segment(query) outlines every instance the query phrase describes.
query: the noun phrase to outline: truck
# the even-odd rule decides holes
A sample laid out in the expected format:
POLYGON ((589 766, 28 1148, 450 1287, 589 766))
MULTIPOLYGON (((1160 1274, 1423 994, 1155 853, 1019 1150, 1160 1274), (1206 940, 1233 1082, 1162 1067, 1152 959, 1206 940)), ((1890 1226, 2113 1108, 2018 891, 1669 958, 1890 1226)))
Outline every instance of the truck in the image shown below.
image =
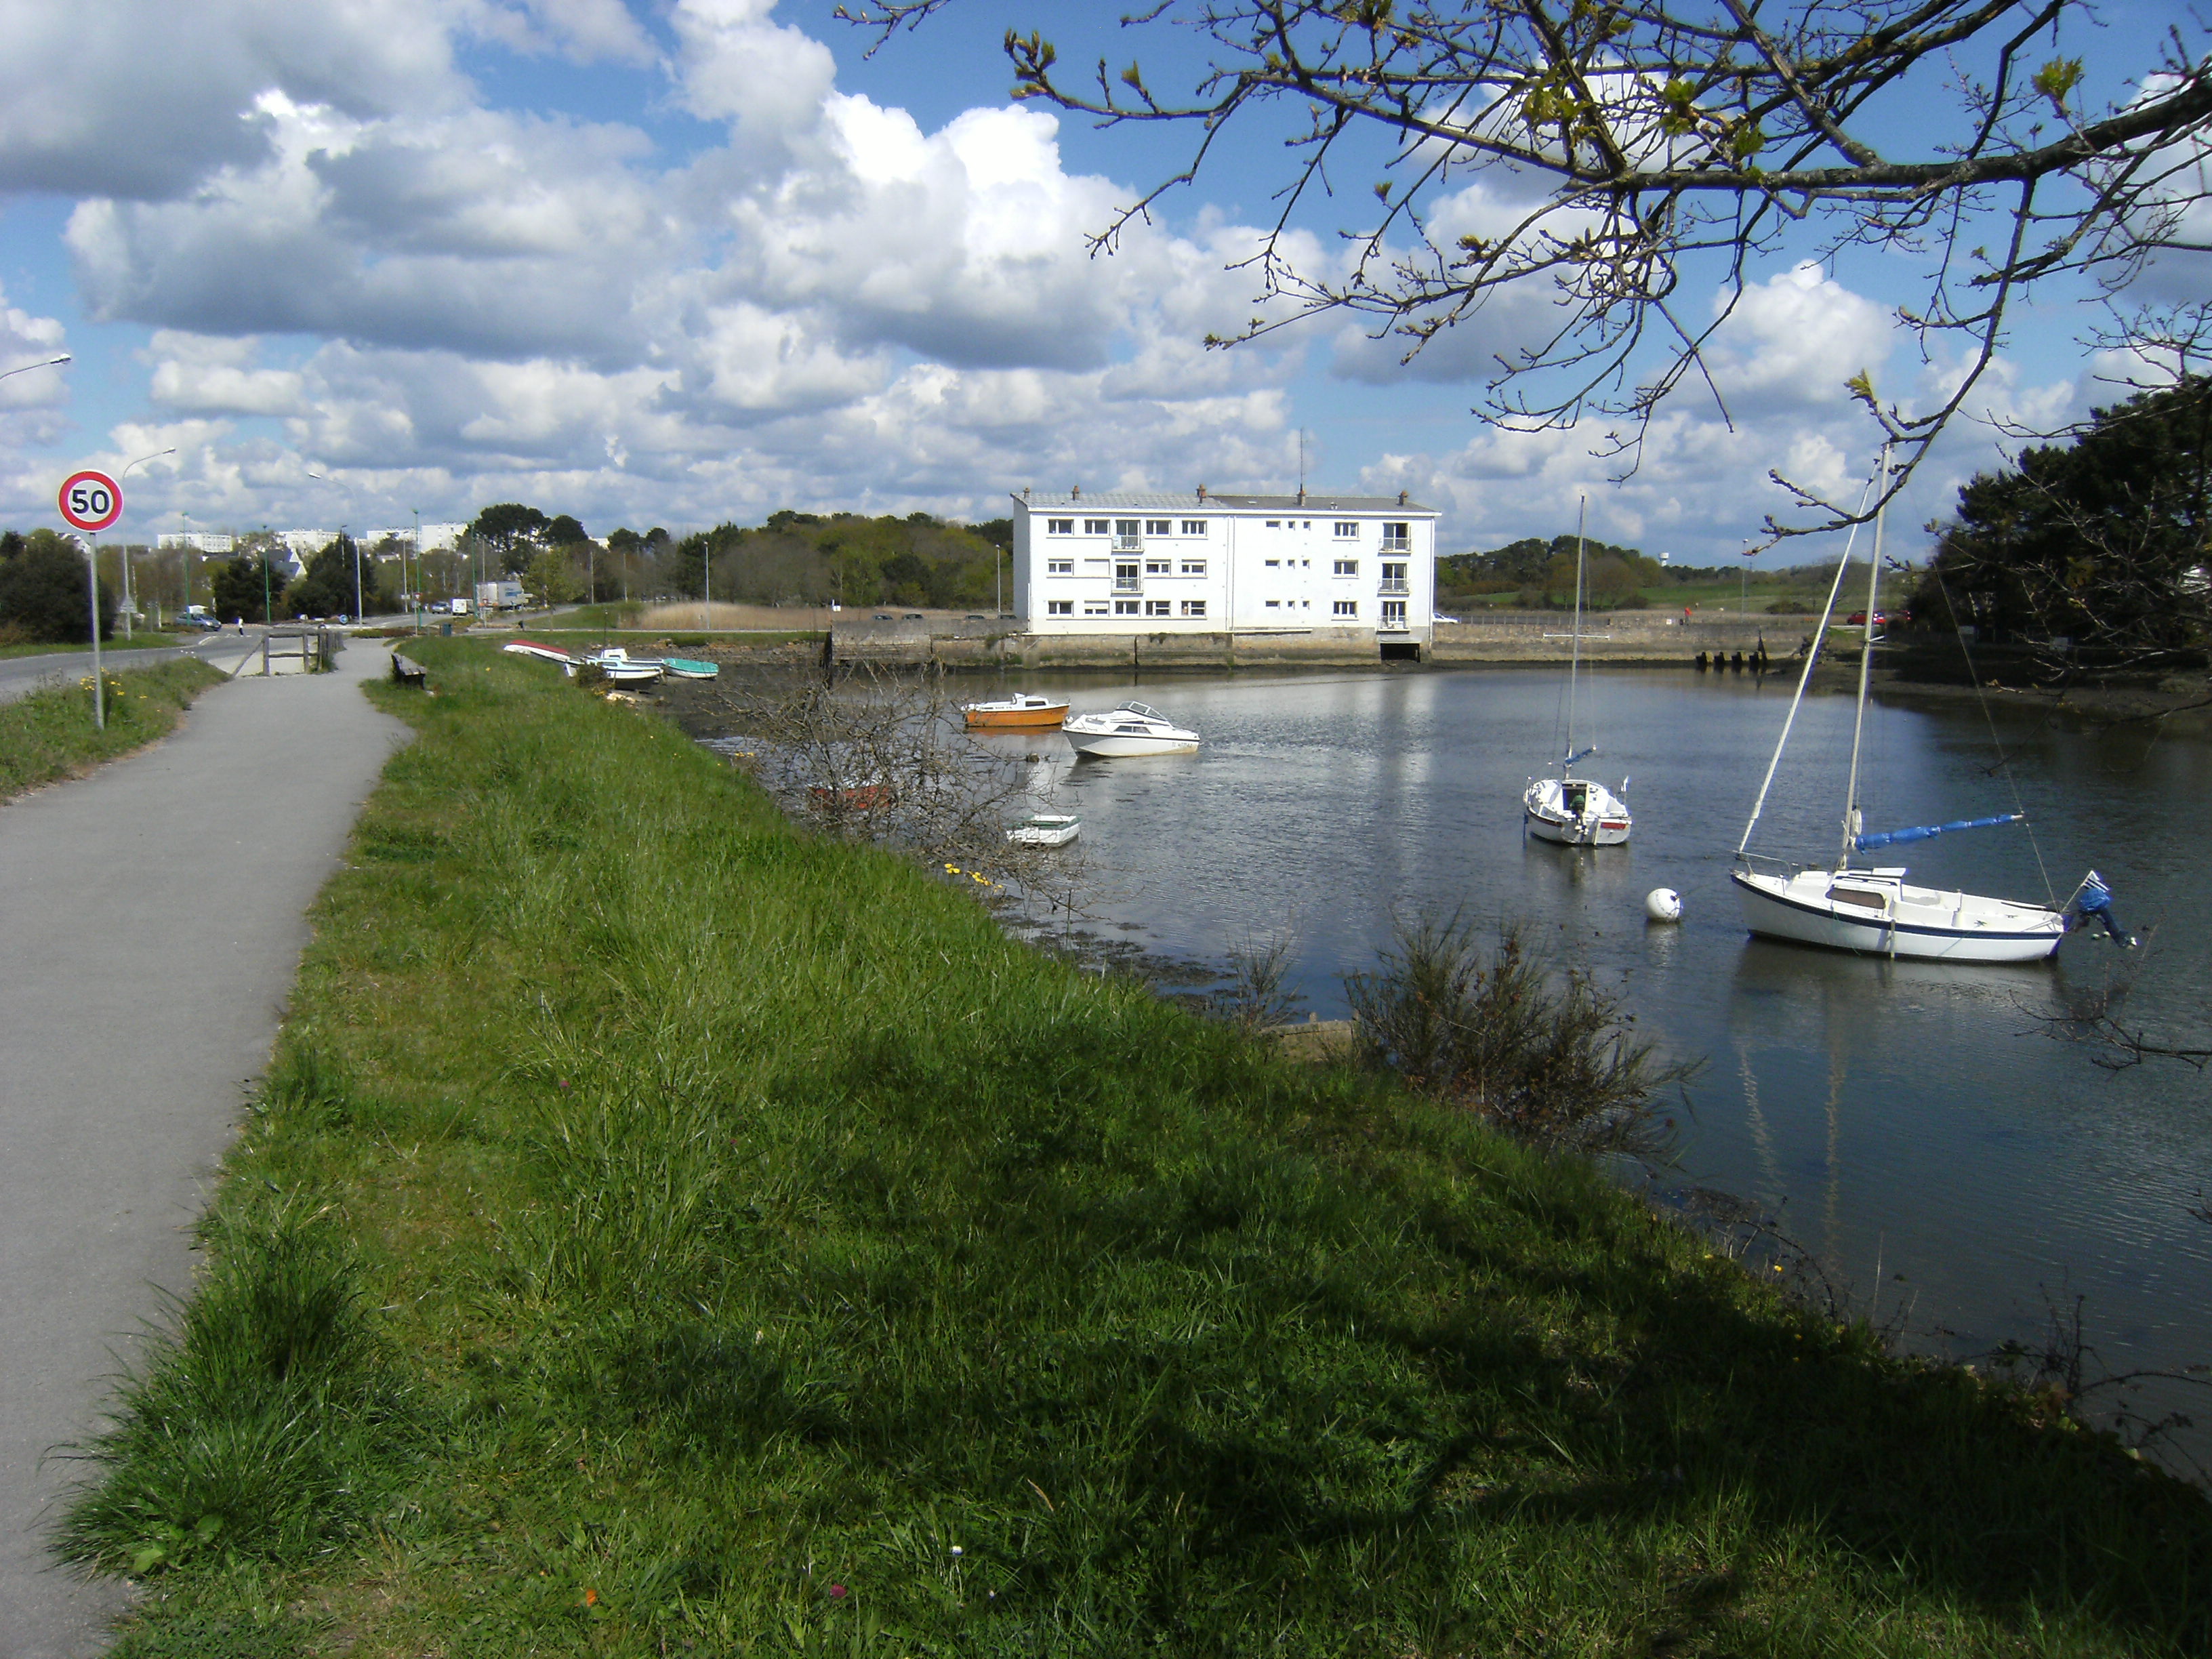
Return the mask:
POLYGON ((472 614, 475 602, 469 597, 456 597, 447 602, 441 602, 441 608, 453 615, 463 616, 472 614))
POLYGON ((526 599, 522 585, 517 580, 504 580, 477 583, 477 605, 483 611, 517 610, 525 608, 526 599))

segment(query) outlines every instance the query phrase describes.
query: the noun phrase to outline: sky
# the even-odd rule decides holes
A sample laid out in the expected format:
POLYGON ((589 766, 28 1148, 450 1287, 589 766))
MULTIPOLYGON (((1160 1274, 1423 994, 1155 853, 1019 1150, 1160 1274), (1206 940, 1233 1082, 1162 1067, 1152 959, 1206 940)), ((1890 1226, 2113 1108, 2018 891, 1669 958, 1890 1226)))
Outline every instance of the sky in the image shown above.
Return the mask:
MULTIPOLYGON (((1893 254, 1820 262, 1789 246, 1761 261, 1712 358, 1729 419, 1708 395, 1683 394, 1663 410, 1632 477, 1600 456, 1605 422, 1541 434, 1502 434, 1470 414, 1492 356, 1544 325, 1542 296, 1499 305, 1410 364, 1341 318, 1320 318, 1226 352, 1202 343, 1255 314, 1249 256, 1284 166, 1274 137, 1255 129, 1107 257, 1086 239, 1181 161, 1182 133, 1115 129, 1010 99, 1004 28, 1043 28, 1070 63, 1133 55, 1109 8, 1066 0, 969 0, 880 49, 819 0, 108 0, 90 8, 0 0, 0 370, 70 352, 72 363, 0 379, 0 524, 56 524, 55 488, 76 466, 131 467, 116 534, 456 521, 504 499, 577 515, 590 531, 757 522, 778 507, 1000 517, 1019 489, 1289 490, 1305 475, 1317 490, 1410 495, 1443 514, 1440 551, 1564 532, 1586 497, 1592 535, 1698 564, 1732 559, 1786 503, 1770 467, 1843 491, 1870 465, 1876 435, 1843 386, 1862 367, 1907 401, 1940 389, 1953 364, 1920 362, 1893 315, 1916 274, 1893 254)), ((2055 424, 2113 398, 2110 364, 2078 343, 2081 293, 2059 288, 2021 310, 2002 357, 1896 514, 1904 553, 1966 478, 2011 447, 1992 420, 2055 424)), ((2126 97, 2156 4, 2075 40, 2101 96, 2126 97)), ((1135 42, 1161 85, 1198 70, 1187 43, 1152 33, 1135 42)), ((1442 205, 1478 224, 1510 186, 1475 175, 1442 205)), ((1336 258, 1327 204, 1296 227, 1310 258, 1336 258)), ((1764 556, 1784 562, 1834 551, 1803 542, 1764 556)))

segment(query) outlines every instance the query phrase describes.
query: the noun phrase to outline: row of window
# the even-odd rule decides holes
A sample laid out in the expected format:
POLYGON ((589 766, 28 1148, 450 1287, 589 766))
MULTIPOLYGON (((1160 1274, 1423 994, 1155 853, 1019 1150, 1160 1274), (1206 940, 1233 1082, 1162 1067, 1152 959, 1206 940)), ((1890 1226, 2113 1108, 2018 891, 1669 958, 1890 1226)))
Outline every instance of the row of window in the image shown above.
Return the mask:
MULTIPOLYGON (((1407 566, 1404 562, 1385 562, 1382 564, 1382 584, 1385 591, 1407 592, 1407 566)), ((1168 576, 1177 574, 1178 561, 1156 557, 1144 561, 1143 574, 1147 576, 1168 576)), ((1117 585, 1134 585, 1138 579, 1135 561, 1116 563, 1113 573, 1117 585)), ((1073 558, 1053 558, 1047 561, 1048 575, 1072 576, 1076 573, 1073 558)), ((1188 577, 1206 575, 1208 563, 1203 559, 1183 559, 1179 562, 1179 574, 1188 577)), ((1333 574, 1337 577, 1358 577, 1360 561, 1346 558, 1333 560, 1333 574)), ((1311 560, 1265 559, 1265 568, 1310 568, 1311 560)))
MULTIPOLYGON (((1178 615, 1186 618, 1204 619, 1207 615, 1207 601, 1202 599, 1175 601, 1158 599, 1118 599, 1109 601, 1085 599, 1082 614, 1087 617, 1115 617, 1167 618, 1178 615)), ((1381 621, 1384 627, 1404 624, 1407 611, 1405 600, 1386 600, 1381 602, 1381 621)), ((1358 619, 1358 601, 1339 600, 1333 603, 1333 615, 1338 618, 1358 619)), ((1055 617, 1073 617, 1075 600, 1050 600, 1047 602, 1047 615, 1055 617)), ((1311 608, 1311 602, 1269 600, 1265 601, 1264 608, 1311 608)))
MULTIPOLYGON (((1112 536, 1127 543, 1141 536, 1203 538, 1208 534, 1209 520, 1185 519, 1179 521, 1168 519, 1121 519, 1087 518, 1080 520, 1084 536, 1112 536)), ((1410 522, 1385 521, 1381 525, 1382 544, 1387 548, 1407 548, 1410 544, 1410 522)), ((1073 518, 1048 518, 1047 534, 1057 536, 1074 536, 1078 520, 1073 518)), ((1363 525, 1358 521, 1335 521, 1332 529, 1335 539, 1352 540, 1359 538, 1363 525)), ((1312 528, 1311 520, 1265 520, 1267 528, 1312 528)))
MULTIPOLYGON (((1164 619, 1178 614, 1174 601, 1158 599, 1148 600, 1117 599, 1111 602, 1110 611, 1106 600, 1085 600, 1083 612, 1085 616, 1147 617, 1164 619)), ((1207 600, 1181 600, 1179 614, 1183 617, 1203 618, 1207 616, 1207 600)), ((1047 613, 1051 616, 1073 616, 1074 600, 1051 600, 1047 602, 1047 613)))

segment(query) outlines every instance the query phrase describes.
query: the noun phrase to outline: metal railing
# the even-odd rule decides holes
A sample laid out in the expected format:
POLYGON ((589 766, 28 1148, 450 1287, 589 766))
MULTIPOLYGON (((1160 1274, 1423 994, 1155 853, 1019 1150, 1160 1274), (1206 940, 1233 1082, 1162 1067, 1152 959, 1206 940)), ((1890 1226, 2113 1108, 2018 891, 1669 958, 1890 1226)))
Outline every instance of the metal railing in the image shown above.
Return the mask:
POLYGON ((1379 592, 1385 594, 1408 594, 1410 591, 1409 580, 1401 578, 1382 580, 1379 586, 1379 592))
POLYGON ((1118 553, 1141 553, 1144 545, 1140 535, 1116 533, 1112 539, 1112 551, 1118 553))
POLYGON ((1133 594, 1142 592, 1141 578, 1133 574, 1124 576, 1117 573, 1113 580, 1113 592, 1117 594, 1133 594))
POLYGON ((1385 552, 1410 552, 1410 538, 1385 536, 1381 541, 1381 550, 1385 552))

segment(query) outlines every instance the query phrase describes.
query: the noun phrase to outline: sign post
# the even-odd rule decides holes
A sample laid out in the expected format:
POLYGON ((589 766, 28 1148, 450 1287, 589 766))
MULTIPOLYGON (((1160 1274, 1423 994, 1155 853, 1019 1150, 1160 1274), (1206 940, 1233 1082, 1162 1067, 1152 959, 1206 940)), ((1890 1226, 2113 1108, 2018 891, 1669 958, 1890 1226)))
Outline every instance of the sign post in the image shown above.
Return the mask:
POLYGON ((112 477, 95 470, 81 470, 64 480, 58 493, 58 506, 64 520, 79 533, 88 557, 94 697, 96 729, 104 729, 104 685, 100 652, 100 617, 96 550, 93 537, 116 523, 123 513, 123 495, 120 486, 112 477))

